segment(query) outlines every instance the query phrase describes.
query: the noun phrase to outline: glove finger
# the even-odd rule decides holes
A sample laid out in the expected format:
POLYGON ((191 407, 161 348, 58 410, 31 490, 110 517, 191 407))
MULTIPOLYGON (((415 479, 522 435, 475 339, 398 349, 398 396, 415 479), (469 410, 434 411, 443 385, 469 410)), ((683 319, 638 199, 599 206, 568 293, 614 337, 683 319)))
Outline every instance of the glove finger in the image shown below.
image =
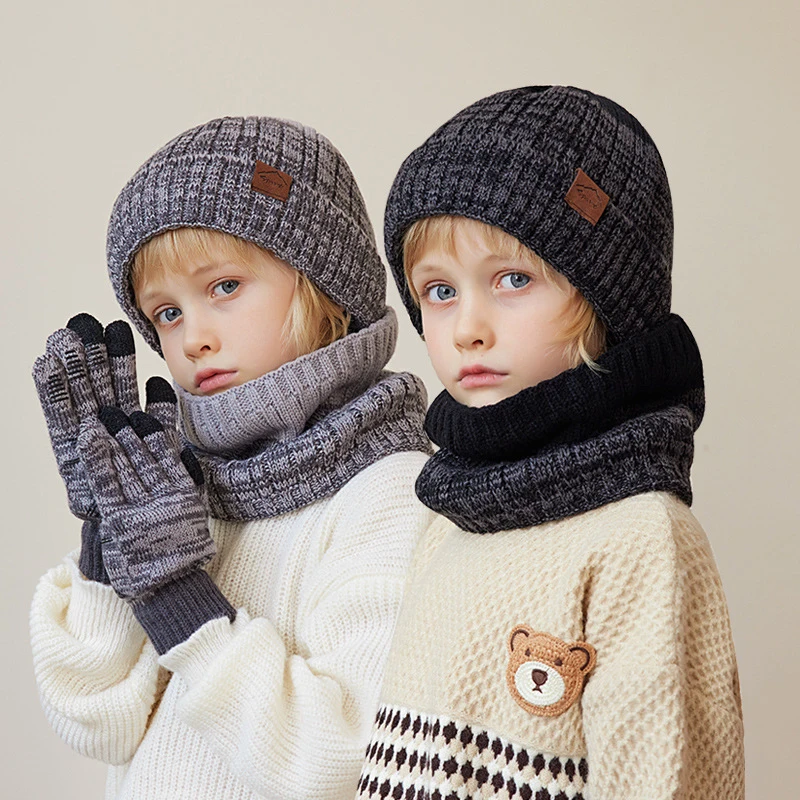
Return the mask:
POLYGON ((78 451, 85 470, 87 481, 97 502, 101 516, 106 517, 126 505, 126 497, 123 488, 123 479, 117 472, 114 455, 115 443, 113 438, 96 417, 87 417, 81 424, 80 433, 78 437, 78 451))
POLYGON ((204 486, 205 480, 204 474, 200 463, 190 448, 186 447, 180 452, 180 458, 186 471, 196 486, 200 488, 204 486))
POLYGON ((69 392, 66 373, 58 359, 50 353, 46 353, 35 360, 32 371, 32 375, 40 402, 52 439, 77 438, 79 427, 79 420, 69 392))
POLYGON ((61 363, 65 371, 71 397, 80 419, 96 415, 99 406, 97 402, 89 376, 84 347, 79 335, 73 331, 65 328, 55 331, 47 340, 47 351, 53 354, 61 363))
POLYGON ((121 477, 128 476, 131 486, 123 482, 123 490, 130 501, 139 504, 149 499, 154 490, 163 489, 169 485, 167 477, 149 450, 146 444, 134 431, 129 417, 116 407, 102 407, 99 413, 99 419, 116 442, 118 454, 115 463, 121 477))
POLYGON ((67 328, 77 333, 83 344, 88 374, 98 405, 113 405, 116 401, 112 384, 109 360, 105 343, 103 337, 103 328, 100 322, 90 314, 82 313, 71 318, 67 324, 67 328))
POLYGON ((116 400, 116 404, 127 414, 140 409, 140 402, 137 379, 134 338, 130 326, 124 320, 118 320, 109 324, 105 330, 105 344, 109 357, 112 384, 116 400))
POLYGON ((141 412, 136 412, 130 416, 131 425, 136 433, 143 441, 157 462, 163 474, 163 479, 170 485, 181 489, 194 488, 180 458, 180 443, 174 430, 165 429, 155 417, 141 412))
POLYGON ((145 387, 146 404, 145 413, 154 417, 168 430, 175 429, 177 424, 177 397, 173 389, 165 379, 158 376, 149 378, 145 387))
POLYGON ((44 414, 57 466, 66 488, 69 507, 73 514, 82 519, 97 516, 98 512, 78 451, 79 420, 69 393, 66 374, 60 362, 54 355, 47 353, 36 359, 33 369, 33 376, 44 414))

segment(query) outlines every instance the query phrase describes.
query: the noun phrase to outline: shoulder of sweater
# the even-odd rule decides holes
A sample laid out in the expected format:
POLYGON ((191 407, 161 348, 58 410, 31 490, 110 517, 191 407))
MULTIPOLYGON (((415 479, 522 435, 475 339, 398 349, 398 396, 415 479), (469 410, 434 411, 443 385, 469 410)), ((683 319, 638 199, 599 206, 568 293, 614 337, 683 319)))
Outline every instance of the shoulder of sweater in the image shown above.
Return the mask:
POLYGON ((640 550, 651 546, 666 547, 677 552, 691 543, 706 543, 705 533, 687 505, 677 497, 667 492, 647 492, 622 499, 577 516, 563 520, 560 524, 572 524, 579 526, 598 540, 603 540, 615 548, 628 548, 640 550))
POLYGON ((626 519, 640 523, 648 523, 656 527, 668 528, 672 527, 688 508, 684 502, 668 492, 647 492, 630 496, 605 505, 586 513, 586 516, 596 515, 597 519, 613 524, 625 521, 626 519))

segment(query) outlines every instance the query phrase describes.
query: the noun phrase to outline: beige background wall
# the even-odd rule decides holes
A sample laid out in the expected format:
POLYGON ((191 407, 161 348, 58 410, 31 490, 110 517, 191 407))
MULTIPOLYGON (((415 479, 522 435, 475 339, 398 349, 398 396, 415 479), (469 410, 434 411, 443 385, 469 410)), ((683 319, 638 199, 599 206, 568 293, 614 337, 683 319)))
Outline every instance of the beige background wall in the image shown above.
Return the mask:
MULTIPOLYGON (((28 371, 49 332, 83 309, 107 321, 118 315, 104 271, 104 229, 115 194, 142 161, 174 134, 222 114, 268 114, 300 119, 326 133, 349 158, 378 229, 390 183, 402 158, 452 113, 489 92, 527 84, 570 83, 606 94, 634 111, 659 144, 672 181, 676 219, 674 308, 691 323, 705 357, 709 409, 698 438, 695 511, 709 532, 728 595, 745 699, 749 798, 789 797, 797 784, 800 581, 798 431, 797 310, 800 298, 798 235, 798 58, 795 44, 800 15, 795 1, 680 0, 672 3, 635 0, 520 2, 306 2, 167 0, 12 4, 6 0, 0 13, 1 105, 0 187, 2 356, 2 576, 2 797, 100 797, 104 769, 71 752, 49 729, 35 695, 27 633, 27 612, 36 579, 78 542, 79 526, 68 513, 28 371)), ((405 319, 394 367, 416 370, 438 391, 420 345, 405 319)), ((149 352, 139 362, 142 377, 164 368, 149 352)))

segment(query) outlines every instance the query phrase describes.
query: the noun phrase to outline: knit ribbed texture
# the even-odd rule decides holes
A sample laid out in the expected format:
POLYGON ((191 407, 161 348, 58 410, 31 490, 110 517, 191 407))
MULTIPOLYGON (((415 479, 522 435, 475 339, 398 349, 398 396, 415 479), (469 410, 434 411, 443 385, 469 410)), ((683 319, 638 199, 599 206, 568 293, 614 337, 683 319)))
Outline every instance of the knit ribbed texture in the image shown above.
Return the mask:
POLYGON ((108 584, 109 578, 104 566, 102 554, 102 544, 99 532, 100 519, 87 519, 82 523, 81 538, 81 549, 78 564, 81 572, 86 579, 108 584))
POLYGON ((430 445, 422 429, 427 397, 421 380, 410 373, 393 373, 381 371, 394 349, 397 322, 393 310, 386 308, 383 318, 363 331, 353 333, 327 347, 297 359, 249 383, 206 398, 181 393, 187 439, 196 443, 193 450, 203 466, 211 515, 221 519, 256 519, 285 514, 334 493, 362 470, 391 453, 412 450, 430 453, 430 445))
POLYGON ((673 231, 671 199, 666 174, 655 144, 638 121, 623 108, 607 99, 573 87, 527 87, 503 92, 479 100, 448 121, 406 159, 395 180, 387 204, 385 219, 385 249, 402 297, 413 323, 421 332, 421 317, 404 279, 401 240, 413 221, 441 214, 465 216, 502 228, 542 257, 583 293, 608 327, 611 340, 622 340, 662 320, 670 310, 673 231), (611 198, 597 225, 593 225, 564 201, 580 168, 611 198))
POLYGON ((311 800, 353 800, 378 699, 378 694, 412 549, 433 515, 414 498, 413 482, 426 456, 412 452, 392 455, 360 472, 334 496, 285 515, 248 523, 211 521, 210 531, 218 549, 207 574, 238 610, 236 620, 213 619, 160 659, 129 607, 109 587, 81 578, 73 557, 46 574, 37 587, 31 614, 31 632, 35 674, 46 716, 63 740, 81 753, 111 765, 106 797, 121 800, 176 798, 242 800, 271 797, 311 800))
POLYGON ((159 654, 165 653, 173 647, 187 640, 196 631, 211 620, 224 617, 233 622, 237 613, 207 573, 202 570, 195 570, 158 588, 152 593, 134 601, 132 605, 135 616, 144 629, 159 654))
POLYGON ((157 336, 151 324, 137 308, 129 278, 134 253, 149 239, 166 230, 182 227, 202 227, 229 233, 266 248, 304 274, 324 292, 352 314, 356 327, 370 324, 380 317, 385 301, 385 270, 375 247, 374 234, 361 193, 344 158, 326 138, 309 127, 296 122, 265 117, 216 119, 183 133, 164 146, 145 163, 123 189, 114 206, 108 227, 107 252, 109 274, 119 303, 151 346, 160 353, 157 336), (251 185, 257 160, 288 174, 293 182, 284 202, 253 189, 251 185))
POLYGON ((707 538, 688 508, 674 497, 659 492, 632 497, 590 512, 529 529, 476 537, 441 519, 431 527, 416 552, 382 690, 383 708, 377 719, 362 776, 360 798, 522 798, 552 800, 581 796, 595 800, 744 798, 743 730, 736 661, 722 585, 707 538), (596 648, 597 662, 586 681, 579 701, 552 718, 533 714, 518 703, 506 680, 509 634, 521 624, 566 642, 582 640, 596 648))

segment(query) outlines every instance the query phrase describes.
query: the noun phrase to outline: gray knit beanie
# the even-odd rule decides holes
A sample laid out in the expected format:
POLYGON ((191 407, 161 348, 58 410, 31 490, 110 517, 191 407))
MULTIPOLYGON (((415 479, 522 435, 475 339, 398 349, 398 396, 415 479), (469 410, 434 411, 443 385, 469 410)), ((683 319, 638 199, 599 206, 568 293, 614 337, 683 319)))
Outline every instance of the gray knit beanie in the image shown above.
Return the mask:
POLYGON ((589 301, 607 326, 611 345, 663 320, 670 310, 673 227, 671 199, 666 173, 656 146, 641 124, 622 107, 603 97, 572 87, 526 87, 499 93, 473 103, 442 126, 403 162, 388 199, 385 220, 386 253, 405 304, 416 328, 421 331, 421 316, 406 286, 403 270, 402 240, 410 225, 421 218, 444 214, 470 217, 498 227, 517 238, 570 280, 589 301))
POLYGON ((157 336, 151 324, 137 308, 129 276, 134 256, 143 243, 165 230, 183 227, 204 227, 234 235, 267 249, 303 273, 326 294, 351 313, 355 330, 379 320, 385 307, 385 270, 376 248, 374 234, 361 193, 344 158, 328 140, 313 129, 296 122, 266 117, 218 118, 179 135, 148 159, 124 188, 114 204, 108 228, 107 253, 109 274, 119 303, 151 346, 160 352, 157 336))

